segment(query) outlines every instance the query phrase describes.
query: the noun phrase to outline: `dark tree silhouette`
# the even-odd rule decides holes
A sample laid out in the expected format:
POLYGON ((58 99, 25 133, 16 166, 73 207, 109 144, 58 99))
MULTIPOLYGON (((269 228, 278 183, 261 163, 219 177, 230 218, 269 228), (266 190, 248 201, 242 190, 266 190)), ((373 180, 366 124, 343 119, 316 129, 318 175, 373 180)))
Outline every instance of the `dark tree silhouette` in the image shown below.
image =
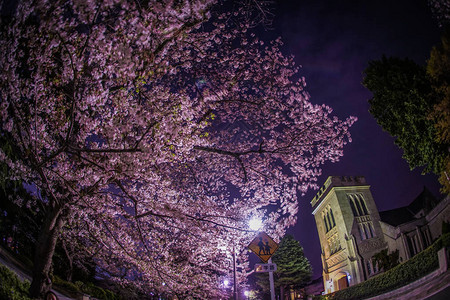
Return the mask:
MULTIPOLYGON (((304 255, 303 249, 299 242, 290 235, 285 235, 280 242, 279 247, 272 257, 272 261, 277 264, 277 270, 274 274, 275 287, 280 291, 281 299, 285 299, 285 293, 292 289, 298 290, 306 285, 311 280, 312 270, 309 260, 304 255)), ((269 284, 268 273, 262 273, 257 275, 257 283, 264 293, 269 293, 269 284)))

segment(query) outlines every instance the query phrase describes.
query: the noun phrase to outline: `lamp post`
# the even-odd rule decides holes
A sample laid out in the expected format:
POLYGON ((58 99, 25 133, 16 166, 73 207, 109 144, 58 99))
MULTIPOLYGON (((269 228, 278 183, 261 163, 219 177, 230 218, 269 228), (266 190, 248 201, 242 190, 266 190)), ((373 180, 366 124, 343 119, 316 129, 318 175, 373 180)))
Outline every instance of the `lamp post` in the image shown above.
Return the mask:
MULTIPOLYGON (((237 278, 236 258, 236 255, 235 246, 233 243, 232 259, 233 257, 233 300, 238 300, 237 278)), ((249 226, 252 231, 258 231, 262 226, 262 222, 260 219, 253 217, 249 222, 249 226)), ((247 297, 248 299, 248 295, 246 295, 247 297)))
POLYGON ((237 283, 237 277, 236 260, 236 256, 235 247, 233 244, 233 271, 234 285, 233 298, 234 300, 238 300, 237 283))

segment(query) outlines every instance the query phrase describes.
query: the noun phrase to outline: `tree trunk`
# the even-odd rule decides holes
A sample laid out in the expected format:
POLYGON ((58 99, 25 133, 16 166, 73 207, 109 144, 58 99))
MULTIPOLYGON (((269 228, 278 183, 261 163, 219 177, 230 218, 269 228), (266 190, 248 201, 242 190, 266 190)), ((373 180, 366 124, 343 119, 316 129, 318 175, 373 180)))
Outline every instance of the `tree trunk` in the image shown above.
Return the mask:
POLYGON ((42 226, 36 246, 33 271, 32 276, 32 281, 29 292, 30 296, 33 298, 43 299, 46 292, 48 292, 51 287, 50 272, 52 264, 52 259, 59 233, 65 221, 65 218, 62 207, 57 206, 52 209, 49 206, 49 210, 46 214, 44 222, 42 226))
MULTIPOLYGON (((63 240, 62 242, 62 246, 69 264, 68 270, 66 272, 66 280, 70 282, 72 281, 73 267, 73 257, 67 248, 66 244, 63 240)), ((73 249, 71 249, 72 251, 73 254, 73 249)))

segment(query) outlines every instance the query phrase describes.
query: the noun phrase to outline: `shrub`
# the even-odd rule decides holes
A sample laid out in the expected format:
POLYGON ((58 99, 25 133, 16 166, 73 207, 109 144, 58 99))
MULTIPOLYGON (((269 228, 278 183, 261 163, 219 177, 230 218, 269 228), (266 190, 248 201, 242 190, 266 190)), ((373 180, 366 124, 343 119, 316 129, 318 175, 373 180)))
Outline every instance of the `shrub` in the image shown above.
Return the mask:
POLYGON ((70 295, 75 297, 81 293, 81 292, 78 286, 75 284, 71 282, 66 281, 57 276, 54 276, 53 281, 53 285, 62 289, 70 294, 70 295))
POLYGON ((96 298, 100 299, 104 299, 106 300, 107 298, 105 291, 101 288, 96 286, 92 283, 89 283, 82 286, 82 291, 96 298))
POLYGON ((18 278, 16 274, 4 266, 0 265, 0 299, 15 300, 30 300, 28 294, 28 290, 30 286, 30 282, 26 280, 23 282, 18 278))
POLYGON ((111 291, 102 288, 97 286, 90 282, 88 283, 84 283, 80 281, 75 281, 75 285, 78 289, 80 291, 83 293, 88 294, 93 297, 97 299, 104 300, 119 300, 120 298, 119 296, 111 291))
POLYGON ((121 298, 118 295, 109 290, 105 290, 106 295, 106 299, 109 300, 118 300, 121 298))

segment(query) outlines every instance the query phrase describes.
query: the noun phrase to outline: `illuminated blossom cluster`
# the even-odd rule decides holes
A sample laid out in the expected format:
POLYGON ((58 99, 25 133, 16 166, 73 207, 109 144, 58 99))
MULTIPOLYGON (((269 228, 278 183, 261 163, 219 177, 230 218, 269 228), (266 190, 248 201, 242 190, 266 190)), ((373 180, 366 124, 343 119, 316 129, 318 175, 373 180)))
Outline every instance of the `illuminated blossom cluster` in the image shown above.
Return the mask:
MULTIPOLYGON (((241 251, 253 237, 246 222, 252 217, 263 218, 266 231, 277 238, 295 222, 298 209, 297 194, 315 186, 324 162, 338 160, 349 137, 348 129, 356 119, 339 120, 328 106, 312 104, 305 89, 305 79, 300 76, 292 58, 282 55, 280 39, 265 43, 250 31, 250 22, 234 22, 237 12, 218 14, 213 11, 213 0, 176 1, 42 1, 20 1, 5 31, 1 33, 0 50, 0 120, 1 132, 13 141, 19 160, 12 162, 0 150, 0 157, 9 163, 12 174, 35 186, 45 197, 42 202, 47 208, 46 233, 56 231, 65 239, 82 244, 86 252, 94 255, 100 269, 124 284, 132 281, 147 289, 187 297, 206 298, 223 293, 219 281, 230 274, 229 253, 233 246, 241 251)), ((38 245, 38 251, 51 251, 51 240, 38 245)), ((35 274, 48 274, 45 263, 35 274)), ((33 282, 42 282, 38 275, 34 275, 33 282)), ((241 257, 243 269, 249 264, 241 257)))
POLYGON ((450 1, 446 0, 429 0, 428 3, 433 14, 433 15, 438 21, 439 26, 443 26, 448 25, 450 18, 450 1))

